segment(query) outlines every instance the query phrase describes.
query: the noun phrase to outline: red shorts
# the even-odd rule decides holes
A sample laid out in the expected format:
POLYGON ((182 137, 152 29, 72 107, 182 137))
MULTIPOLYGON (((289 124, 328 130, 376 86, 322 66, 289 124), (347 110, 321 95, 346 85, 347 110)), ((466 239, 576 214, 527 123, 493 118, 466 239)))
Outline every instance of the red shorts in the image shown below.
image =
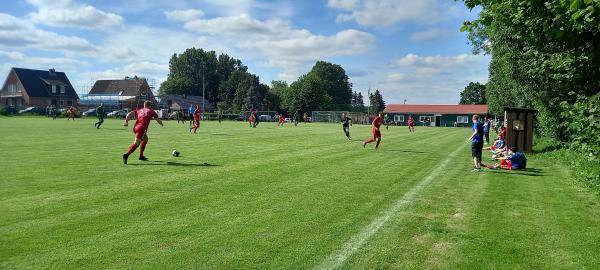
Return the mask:
POLYGON ((500 166, 502 169, 511 170, 512 170, 512 162, 509 160, 501 160, 500 166))
POLYGON ((372 128, 374 129, 372 129, 373 137, 374 138, 381 138, 381 134, 379 129, 372 128))
POLYGON ((146 138, 147 129, 143 129, 142 127, 134 127, 133 132, 134 130, 135 138, 142 140, 145 138, 146 138))

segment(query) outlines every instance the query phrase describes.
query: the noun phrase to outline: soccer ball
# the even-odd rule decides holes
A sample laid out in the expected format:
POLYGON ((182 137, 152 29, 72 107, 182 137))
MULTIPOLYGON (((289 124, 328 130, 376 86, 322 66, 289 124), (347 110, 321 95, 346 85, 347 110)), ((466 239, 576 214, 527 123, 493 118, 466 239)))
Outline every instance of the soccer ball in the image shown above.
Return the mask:
POLYGON ((180 156, 180 152, 178 150, 174 149, 172 152, 173 157, 179 157, 180 156))

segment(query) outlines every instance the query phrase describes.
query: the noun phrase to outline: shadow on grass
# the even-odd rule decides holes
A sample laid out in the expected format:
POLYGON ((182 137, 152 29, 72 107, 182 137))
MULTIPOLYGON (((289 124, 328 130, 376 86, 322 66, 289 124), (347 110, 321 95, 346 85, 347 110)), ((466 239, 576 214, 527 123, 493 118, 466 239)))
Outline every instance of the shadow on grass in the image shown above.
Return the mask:
POLYGON ((210 135, 219 136, 234 136, 230 134, 220 133, 215 133, 210 135))
POLYGON ((543 176, 547 175, 543 173, 542 174, 543 170, 534 168, 528 168, 524 170, 509 170, 499 169, 487 170, 488 172, 496 174, 505 174, 515 175, 536 176, 543 176))
POLYGON ((172 166, 193 167, 216 167, 221 165, 219 165, 206 163, 182 163, 174 161, 162 161, 158 160, 160 161, 147 161, 140 163, 129 164, 127 165, 138 166, 146 166, 150 165, 159 166, 172 166))
POLYGON ((106 130, 121 131, 129 131, 129 129, 125 128, 107 128, 101 127, 98 129, 103 130, 103 129, 106 130))

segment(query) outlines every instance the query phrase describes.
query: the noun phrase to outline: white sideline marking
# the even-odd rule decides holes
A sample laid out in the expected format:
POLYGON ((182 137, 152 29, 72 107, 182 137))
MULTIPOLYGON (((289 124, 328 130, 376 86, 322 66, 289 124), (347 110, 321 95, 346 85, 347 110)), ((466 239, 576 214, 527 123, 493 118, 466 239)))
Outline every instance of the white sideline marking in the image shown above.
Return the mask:
POLYGON ((426 187, 444 168, 449 163, 450 159, 456 155, 464 146, 464 145, 454 151, 445 159, 428 175, 425 178, 396 201, 395 201, 391 207, 385 210, 367 226, 354 236, 338 251, 332 254, 317 267, 317 269, 336 269, 343 265, 348 258, 360 248, 393 216, 399 212, 402 207, 412 202, 416 194, 426 187))

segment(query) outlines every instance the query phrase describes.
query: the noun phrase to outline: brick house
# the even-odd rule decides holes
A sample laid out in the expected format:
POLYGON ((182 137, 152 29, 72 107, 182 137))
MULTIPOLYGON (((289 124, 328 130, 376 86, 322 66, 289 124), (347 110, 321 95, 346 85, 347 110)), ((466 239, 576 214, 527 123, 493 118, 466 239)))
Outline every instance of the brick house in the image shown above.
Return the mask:
POLYGON ((426 123, 426 119, 430 119, 430 126, 436 126, 448 127, 455 126, 470 126, 472 123, 472 115, 477 114, 483 116, 488 113, 488 105, 420 105, 398 104, 390 104, 385 107, 384 112, 395 122, 399 125, 407 125, 408 117, 412 116, 416 125, 423 125, 426 123))
POLYGON ((100 102, 114 101, 118 103, 118 107, 124 109, 130 109, 142 107, 145 100, 149 100, 156 104, 158 103, 146 79, 135 76, 136 77, 127 77, 123 79, 111 80, 97 80, 87 96, 89 99, 96 99, 100 102))
POLYGON ((20 108, 25 107, 46 107, 50 105, 61 107, 77 105, 79 97, 64 72, 57 72, 53 69, 47 70, 38 70, 19 68, 12 68, 9 73, 0 91, 0 105, 20 108))

